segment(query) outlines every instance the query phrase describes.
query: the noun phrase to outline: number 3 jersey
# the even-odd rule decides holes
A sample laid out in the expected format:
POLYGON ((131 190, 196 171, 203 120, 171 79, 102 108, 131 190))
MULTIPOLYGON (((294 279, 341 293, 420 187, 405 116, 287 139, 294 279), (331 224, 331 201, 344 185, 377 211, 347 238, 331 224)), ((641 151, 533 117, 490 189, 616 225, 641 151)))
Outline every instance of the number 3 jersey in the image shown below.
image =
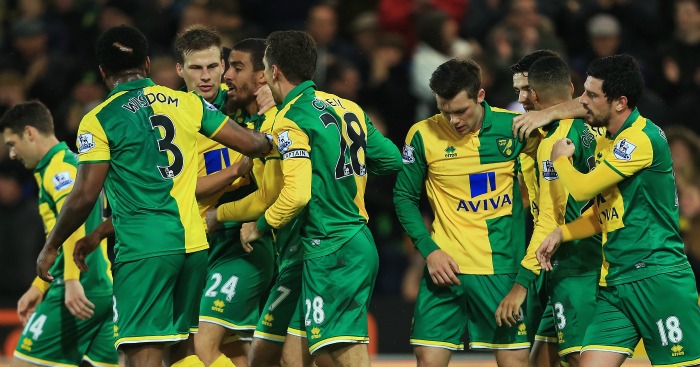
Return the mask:
POLYGON ((120 84, 109 95, 107 100, 95 108, 83 118, 79 128, 77 142, 80 164, 109 162, 110 168, 105 181, 105 190, 112 209, 116 241, 115 250, 116 254, 115 263, 155 256, 196 252, 208 248, 204 227, 199 214, 195 194, 197 175, 197 134, 201 133, 209 137, 215 135, 227 119, 225 115, 195 94, 176 91, 155 84, 147 78, 120 84))
MULTIPOLYGON (((311 188, 311 198, 306 207, 300 214, 305 259, 319 257, 336 251, 362 229, 368 220, 364 199, 367 173, 380 174, 397 172, 401 167, 400 153, 395 145, 376 130, 363 110, 354 102, 315 90, 314 82, 306 81, 295 87, 286 97, 275 119, 273 130, 281 156, 285 187, 299 185, 311 188), (310 159, 312 172, 295 172, 299 159, 310 159), (296 182, 299 180, 311 180, 311 182, 296 182)), ((284 187, 279 199, 266 211, 265 216, 258 221, 258 228, 265 229, 270 226, 277 228, 284 226, 294 215, 289 211, 299 206, 294 204, 295 198, 286 196, 284 187)))
POLYGON ((455 260, 461 274, 499 274, 516 273, 525 251, 525 222, 523 205, 517 175, 519 169, 518 156, 521 152, 534 153, 538 139, 529 140, 527 146, 511 135, 512 118, 517 114, 501 109, 493 108, 483 101, 484 114, 482 128, 477 132, 462 136, 456 133, 444 116, 439 114, 417 123, 409 131, 403 151, 404 169, 399 173, 394 191, 394 200, 399 219, 408 235, 424 257, 440 248, 455 260), (418 206, 423 184, 435 217, 431 235, 425 225, 418 206))

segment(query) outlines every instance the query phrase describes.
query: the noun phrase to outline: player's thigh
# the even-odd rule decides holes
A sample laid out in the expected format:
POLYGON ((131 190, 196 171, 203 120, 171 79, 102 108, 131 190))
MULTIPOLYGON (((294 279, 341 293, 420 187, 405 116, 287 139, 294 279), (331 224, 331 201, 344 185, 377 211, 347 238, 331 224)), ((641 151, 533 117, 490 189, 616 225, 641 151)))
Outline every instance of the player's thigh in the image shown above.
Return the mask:
MULTIPOLYGON (((123 344, 135 344, 182 341, 188 338, 189 330, 183 331, 180 323, 187 320, 182 317, 183 307, 175 304, 186 300, 179 299, 175 301, 175 294, 178 281, 183 274, 187 254, 175 254, 147 258, 125 262, 115 263, 113 268, 114 282, 114 327, 115 344, 118 348, 123 344)), ((201 284, 203 276, 195 272, 192 282, 201 284)), ((195 297, 194 293, 201 293, 201 289, 186 289, 195 297)), ((199 298, 190 298, 189 302, 196 304, 199 298)))
POLYGON ((312 259, 305 260, 303 275, 303 296, 305 307, 305 322, 309 346, 312 354, 327 345, 342 343, 368 343, 367 313, 378 268, 378 256, 374 242, 368 229, 365 225, 355 236, 333 253, 312 259))
POLYGON ((199 306, 206 280, 207 258, 207 251, 200 251, 186 254, 184 264, 176 280, 175 288, 173 296, 173 308, 175 324, 177 330, 179 334, 188 334, 197 331, 199 320, 199 306))
POLYGON ((98 298, 94 297, 89 299, 95 304, 95 313, 92 318, 96 317, 98 308, 105 311, 101 312, 102 323, 96 326, 96 330, 84 358, 90 362, 93 366, 102 367, 116 367, 119 362, 119 355, 114 345, 114 336, 113 307, 113 301, 111 296, 103 297, 98 298))
POLYGON ((299 262, 284 267, 280 270, 275 282, 271 288, 266 302, 263 308, 255 330, 254 337, 267 340, 276 343, 283 344, 287 335, 287 330, 290 325, 290 322, 297 314, 302 313, 301 317, 295 317, 302 322, 300 326, 303 327, 303 310, 297 312, 302 290, 302 278, 303 262, 299 262))
POLYGON ((595 273, 587 276, 569 277, 550 279, 550 288, 552 299, 554 323, 557 331, 557 339, 559 347, 559 354, 563 356, 572 353, 579 353, 581 349, 586 330, 592 319, 595 311, 598 288, 599 274, 595 273))
POLYGON ((582 359, 590 351, 597 355, 601 352, 621 354, 627 356, 631 356, 639 340, 639 335, 633 323, 623 310, 619 291, 618 287, 601 287, 598 292, 594 313, 591 321, 586 330, 583 341, 582 354, 582 359))
POLYGON ((530 346, 527 329, 523 319, 519 320, 516 324, 510 327, 505 324, 499 327, 496 323, 494 315, 501 301, 509 292, 515 280, 515 274, 496 274, 492 275, 465 275, 462 284, 467 294, 467 312, 468 318, 469 346, 473 349, 490 349, 494 350, 503 349, 513 350, 518 349, 528 349, 530 346))
MULTIPOLYGON (((534 340, 545 343, 553 344, 557 344, 557 333, 555 325, 555 319, 551 300, 549 300, 543 310, 539 318, 539 323, 535 332, 534 340)), ((528 322, 527 318, 532 317, 537 318, 539 316, 525 313, 525 318, 526 326, 528 322)))
POLYGON ((105 366, 114 365, 118 362, 112 334, 105 335, 100 332, 103 322, 108 319, 111 324, 111 296, 91 297, 91 301, 95 304, 95 313, 90 319, 80 320, 73 316, 64 305, 64 287, 56 287, 51 289, 32 315, 25 326, 20 337, 14 354, 15 358, 28 362, 41 365, 65 365, 78 366, 93 342, 101 343, 114 352, 102 354, 97 362, 102 362, 105 366))
MULTIPOLYGON (((419 352, 429 347, 449 350, 459 350, 464 349, 463 339, 467 326, 467 308, 465 288, 461 284, 447 287, 435 285, 432 280, 426 267, 420 283, 415 305, 411 337, 410 342, 414 347, 415 354, 420 358, 419 352)), ((421 353, 430 355, 443 352, 429 350, 421 353)), ((456 275, 463 282, 465 275, 456 275)))
MULTIPOLYGON (((274 266, 274 258, 271 245, 269 246, 255 246, 255 250, 251 254, 235 255, 227 255, 217 259, 213 259, 208 268, 206 282, 199 309, 199 321, 217 324, 234 331, 245 337, 251 337, 260 317, 260 307, 261 301, 269 289, 273 274, 274 266)), ((239 241, 232 241, 226 245, 241 247, 239 241)))
POLYGON ((633 322, 638 328, 643 339, 647 354, 653 365, 689 365, 700 364, 700 307, 698 303, 698 296, 695 286, 695 279, 690 267, 683 270, 660 274, 631 283, 622 285, 621 296, 633 322))
POLYGON ((545 315, 545 309, 548 305, 549 297, 546 285, 546 272, 542 271, 531 283, 528 289, 526 301, 525 321, 528 333, 529 341, 532 342, 536 337, 543 315, 545 315))

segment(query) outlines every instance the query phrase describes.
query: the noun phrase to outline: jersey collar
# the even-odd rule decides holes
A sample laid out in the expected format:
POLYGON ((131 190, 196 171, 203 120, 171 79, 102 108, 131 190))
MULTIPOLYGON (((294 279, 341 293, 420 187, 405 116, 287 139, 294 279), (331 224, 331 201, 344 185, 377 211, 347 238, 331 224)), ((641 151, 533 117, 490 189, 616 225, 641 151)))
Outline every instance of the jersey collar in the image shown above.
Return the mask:
POLYGON ((637 108, 635 106, 635 108, 625 121, 619 130, 612 137, 609 132, 608 130, 606 133, 607 137, 613 139, 611 140, 615 140, 620 133, 629 127, 639 118, 640 114, 637 108))
POLYGON ((119 92, 129 90, 142 89, 146 87, 155 86, 155 83, 149 78, 145 78, 137 80, 121 83, 118 85, 108 94, 107 98, 108 98, 119 92))
POLYGON ((479 130, 479 135, 489 130, 492 125, 491 116, 492 112, 491 107, 484 99, 484 101, 480 103, 484 110, 484 113, 482 121, 482 125, 480 129, 479 130))
POLYGON ((303 93, 310 88, 317 89, 317 87, 313 81, 308 80, 301 83, 292 89, 285 98, 281 106, 278 107, 280 110, 295 98, 303 93))
POLYGON ((50 161, 54 155, 61 151, 65 150, 69 150, 68 145, 62 141, 52 147, 42 158, 37 165, 34 170, 34 172, 39 172, 43 170, 45 166, 47 166, 50 161))

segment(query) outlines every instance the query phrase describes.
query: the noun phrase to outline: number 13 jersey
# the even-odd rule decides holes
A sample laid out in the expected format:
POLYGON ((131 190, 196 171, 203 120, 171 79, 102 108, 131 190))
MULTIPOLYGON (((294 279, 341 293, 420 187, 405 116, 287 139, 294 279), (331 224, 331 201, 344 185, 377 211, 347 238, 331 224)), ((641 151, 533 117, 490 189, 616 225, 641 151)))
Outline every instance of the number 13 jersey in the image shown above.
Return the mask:
POLYGON ((195 197, 197 174, 197 134, 201 133, 209 137, 215 135, 228 118, 199 96, 156 85, 148 78, 119 84, 109 95, 106 101, 96 107, 84 117, 80 124, 77 141, 80 164, 109 162, 110 168, 105 181, 105 190, 112 209, 115 232, 115 263, 156 256, 196 252, 209 248, 195 197))

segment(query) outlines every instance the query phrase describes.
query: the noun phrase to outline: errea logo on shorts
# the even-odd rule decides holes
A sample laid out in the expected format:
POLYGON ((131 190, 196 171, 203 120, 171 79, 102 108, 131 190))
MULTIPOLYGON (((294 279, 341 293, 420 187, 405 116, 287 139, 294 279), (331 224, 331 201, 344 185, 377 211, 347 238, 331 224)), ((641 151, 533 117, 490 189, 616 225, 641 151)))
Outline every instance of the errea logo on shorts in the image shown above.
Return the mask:
POLYGON ((84 133, 79 135, 77 139, 78 141, 78 152, 80 153, 84 153, 90 150, 96 146, 95 142, 94 144, 94 139, 93 134, 89 133, 84 133))

